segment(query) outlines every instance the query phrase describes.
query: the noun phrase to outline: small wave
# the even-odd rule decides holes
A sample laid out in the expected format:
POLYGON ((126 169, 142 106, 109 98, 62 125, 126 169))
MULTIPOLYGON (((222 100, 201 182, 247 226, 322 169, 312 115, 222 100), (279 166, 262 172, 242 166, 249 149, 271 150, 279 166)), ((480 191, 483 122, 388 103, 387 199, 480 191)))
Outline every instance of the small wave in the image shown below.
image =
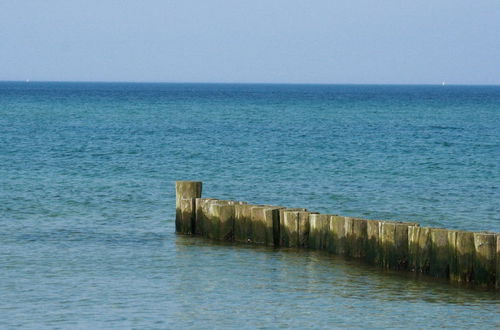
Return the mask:
POLYGON ((464 129, 459 127, 445 126, 437 125, 433 125, 431 126, 430 127, 430 128, 438 130, 462 130, 464 129))
POLYGON ((116 233, 76 230, 61 229, 53 231, 25 233, 17 236, 17 241, 42 242, 56 242, 60 243, 75 242, 102 243, 116 245, 133 245, 137 244, 141 245, 150 244, 157 244, 165 240, 166 236, 162 234, 150 232, 146 233, 116 233))

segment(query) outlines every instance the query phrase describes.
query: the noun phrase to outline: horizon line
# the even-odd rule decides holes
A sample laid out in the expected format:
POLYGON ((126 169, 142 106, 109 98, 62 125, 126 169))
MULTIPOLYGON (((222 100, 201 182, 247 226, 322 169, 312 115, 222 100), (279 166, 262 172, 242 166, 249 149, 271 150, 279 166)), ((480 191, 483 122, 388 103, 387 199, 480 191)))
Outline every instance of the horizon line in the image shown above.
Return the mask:
POLYGON ((107 84, 105 83, 124 84, 197 84, 242 85, 348 85, 381 86, 396 85, 419 86, 500 86, 500 83, 487 84, 485 83, 449 83, 444 81, 445 85, 441 82, 431 83, 358 83, 345 83, 337 82, 333 83, 321 82, 316 83, 308 82, 238 82, 212 81, 132 81, 134 80, 126 81, 100 80, 91 81, 93 80, 32 80, 28 79, 24 80, 4 80, 0 79, 0 83, 6 83, 10 82, 19 83, 100 83, 107 84))

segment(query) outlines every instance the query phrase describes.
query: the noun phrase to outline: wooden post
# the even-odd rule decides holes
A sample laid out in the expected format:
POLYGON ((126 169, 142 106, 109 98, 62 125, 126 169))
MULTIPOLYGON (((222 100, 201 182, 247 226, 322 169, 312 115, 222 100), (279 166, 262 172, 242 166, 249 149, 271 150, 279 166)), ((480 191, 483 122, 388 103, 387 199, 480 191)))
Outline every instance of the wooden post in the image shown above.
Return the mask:
POLYGON ((326 237, 328 233, 329 223, 329 216, 322 214, 313 214, 315 213, 309 215, 310 228, 309 235, 309 248, 316 249, 326 249, 326 237))
POLYGON ((345 217, 346 250, 345 248, 346 255, 351 257, 358 258, 364 258, 366 254, 367 234, 367 220, 356 218, 349 217, 345 217))
POLYGON ((491 288, 495 287, 495 281, 498 274, 496 268, 497 238, 495 234, 489 233, 474 233, 475 256, 474 265, 474 280, 477 285, 491 288))
POLYGON ((251 207, 252 238, 253 242, 258 244, 275 245, 275 234, 274 227, 279 220, 279 207, 266 206, 260 207, 251 207))
POLYGON ((330 216, 329 245, 329 251, 333 253, 341 255, 345 255, 346 250, 346 246, 345 217, 336 215, 330 216))
MULTIPOLYGON (((289 238, 287 235, 287 231, 285 231, 285 212, 290 212, 307 211, 307 209, 303 208, 286 208, 282 207, 279 211, 279 240, 280 246, 287 247, 289 247, 289 238)), ((286 229, 289 230, 290 228, 286 229)))
POLYGON ((234 220, 235 208, 234 204, 230 203, 228 204, 214 204, 214 210, 217 226, 217 233, 214 233, 214 238, 215 236, 218 240, 227 241, 234 241, 234 220))
POLYGON ((429 271, 430 266, 431 246, 431 228, 422 227, 414 226, 409 226, 408 229, 408 242, 409 270, 412 271, 427 274, 429 271))
POLYGON ((405 223, 391 222, 381 222, 380 241, 382 254, 382 262, 384 267, 390 269, 403 270, 407 269, 408 263, 408 230, 409 224, 405 223))
POLYGON ((193 228, 195 225, 195 217, 194 212, 195 212, 194 202, 182 202, 183 199, 193 199, 201 197, 202 189, 202 182, 196 181, 176 181, 175 185, 176 191, 176 232, 187 234, 191 234, 195 233, 195 228, 193 228), (191 206, 191 211, 193 214, 187 217, 186 212, 188 212, 186 208, 189 203, 191 206), (181 203, 184 207, 184 217, 181 203))
POLYGON ((281 241, 282 246, 287 247, 299 247, 299 211, 289 211, 285 210, 283 214, 284 214, 283 219, 283 225, 281 229, 281 237, 282 243, 281 241))
POLYGON ((450 269, 451 265, 453 259, 449 242, 450 236, 449 231, 445 229, 435 228, 431 228, 430 233, 431 239, 429 271, 429 275, 439 278, 449 278, 450 269))
POLYGON ((209 223, 209 214, 210 204, 217 202, 219 200, 208 198, 196 198, 195 203, 196 210, 195 212, 196 216, 195 223, 195 234, 203 236, 208 237, 209 223))
POLYGON ((365 259, 371 264, 378 265, 382 265, 382 257, 381 248, 379 240, 380 234, 381 221, 377 220, 367 220, 367 249, 365 259))
POLYGON ((452 262, 450 270, 450 280, 461 283, 473 282, 474 278, 474 266, 475 254, 474 235, 472 232, 460 231, 451 231, 449 232, 451 239, 449 240, 452 251, 452 262))

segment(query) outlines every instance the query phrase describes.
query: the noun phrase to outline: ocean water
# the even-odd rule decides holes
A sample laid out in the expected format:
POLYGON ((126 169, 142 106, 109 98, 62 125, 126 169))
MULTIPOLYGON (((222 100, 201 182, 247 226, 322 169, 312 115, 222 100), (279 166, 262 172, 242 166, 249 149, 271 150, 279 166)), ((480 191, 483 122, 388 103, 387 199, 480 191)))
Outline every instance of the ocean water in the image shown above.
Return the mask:
POLYGON ((443 282, 408 274, 387 272, 325 253, 216 243, 197 238, 174 235, 175 200, 174 180, 203 180, 204 196, 294 207, 306 207, 315 211, 370 218, 415 221, 428 226, 500 232, 500 86, 394 86, 187 84, 41 83, 0 82, 0 328, 124 328, 387 327, 438 327, 489 328, 500 327, 500 298, 497 293, 453 287, 443 282))

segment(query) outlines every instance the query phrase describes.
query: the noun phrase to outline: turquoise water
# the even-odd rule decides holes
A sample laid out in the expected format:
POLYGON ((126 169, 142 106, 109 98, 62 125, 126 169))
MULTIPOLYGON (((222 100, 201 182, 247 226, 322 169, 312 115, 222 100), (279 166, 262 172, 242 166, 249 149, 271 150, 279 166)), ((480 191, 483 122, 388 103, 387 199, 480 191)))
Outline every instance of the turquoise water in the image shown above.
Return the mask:
POLYGON ((416 221, 424 225, 462 229, 499 231, 500 86, 364 86, 38 83, 5 83, 0 83, 0 276, 0 327, 122 328, 209 327, 338 326, 394 327, 413 326, 499 327, 498 294, 457 288, 440 282, 387 272, 326 254, 220 244, 174 234, 174 180, 197 179, 204 181, 204 196, 296 207, 307 207, 316 211, 364 217, 416 221))

